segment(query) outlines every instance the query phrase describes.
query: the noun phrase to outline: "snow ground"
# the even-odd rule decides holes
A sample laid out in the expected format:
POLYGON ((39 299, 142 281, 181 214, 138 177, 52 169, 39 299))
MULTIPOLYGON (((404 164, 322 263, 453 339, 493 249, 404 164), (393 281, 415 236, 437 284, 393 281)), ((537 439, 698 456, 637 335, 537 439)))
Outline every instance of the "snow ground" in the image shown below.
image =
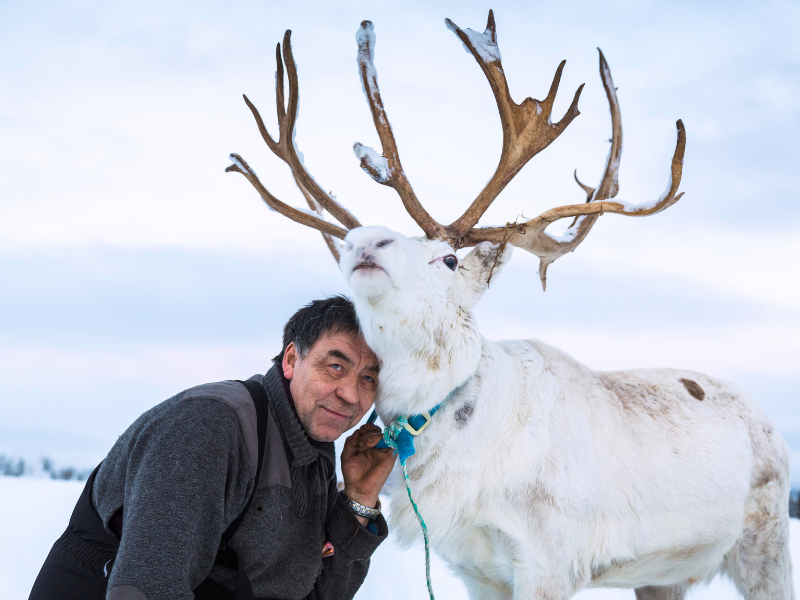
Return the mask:
MULTIPOLYGON (((30 478, 0 477, 0 597, 4 600, 26 600, 38 571, 52 544, 63 531, 84 484, 80 482, 30 478)), ((404 551, 391 542, 391 537, 374 554, 368 577, 355 599, 366 600, 379 597, 385 600, 425 600, 427 596, 424 568, 424 554, 421 546, 404 551)), ((443 561, 433 556, 431 571, 434 591, 438 600, 466 600, 467 596, 463 584, 451 573, 443 561)), ((728 581, 717 579, 709 587, 699 589, 690 596, 691 600, 735 600, 741 598, 728 581)), ((634 600, 633 590, 589 590, 574 596, 578 600, 634 600)), ((800 593, 800 521, 792 519, 791 524, 791 536, 795 589, 800 593)))

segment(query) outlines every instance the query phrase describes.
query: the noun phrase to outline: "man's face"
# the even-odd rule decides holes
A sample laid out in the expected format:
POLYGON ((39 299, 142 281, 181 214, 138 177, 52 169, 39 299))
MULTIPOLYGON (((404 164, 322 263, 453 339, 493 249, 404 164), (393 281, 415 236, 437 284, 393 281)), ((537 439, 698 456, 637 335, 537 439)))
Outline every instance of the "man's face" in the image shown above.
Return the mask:
POLYGON ((339 332, 334 334, 324 333, 309 350, 304 358, 300 358, 294 343, 287 345, 282 365, 284 375, 290 382, 290 388, 299 419, 307 434, 316 441, 334 441, 359 421, 372 405, 377 394, 378 360, 359 333, 339 332))

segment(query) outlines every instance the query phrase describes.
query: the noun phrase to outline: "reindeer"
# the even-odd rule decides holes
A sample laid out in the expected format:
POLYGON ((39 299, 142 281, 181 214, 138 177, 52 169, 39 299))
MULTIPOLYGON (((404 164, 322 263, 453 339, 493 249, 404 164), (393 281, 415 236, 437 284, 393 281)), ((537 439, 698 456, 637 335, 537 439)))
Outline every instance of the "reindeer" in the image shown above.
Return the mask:
MULTIPOLYGON (((607 372, 592 371, 563 352, 536 340, 489 341, 482 336, 471 311, 517 246, 538 256, 543 289, 549 264, 576 248, 604 212, 636 217, 658 213, 678 201, 686 132, 680 120, 668 189, 658 200, 634 205, 615 200, 622 139, 620 110, 608 63, 600 52, 600 74, 611 109, 612 146, 601 181, 595 189, 578 182, 587 194, 586 203, 550 209, 533 219, 500 227, 475 226, 497 195, 532 157, 549 145, 578 114, 579 87, 564 118, 553 124, 551 111, 565 62, 560 63, 546 99, 515 102, 510 97, 498 46, 493 12, 483 34, 445 21, 477 61, 493 90, 502 122, 503 146, 495 174, 462 216, 446 227, 433 219, 416 197, 403 168, 379 89, 373 60, 375 37, 372 24, 365 20, 357 33, 359 70, 383 153, 356 143, 354 149, 363 169, 377 182, 393 188, 426 237, 407 237, 383 227, 365 227, 318 184, 304 167, 293 141, 299 87, 288 31, 277 49, 277 107, 280 136, 272 139, 255 107, 244 97, 269 148, 289 166, 312 211, 292 208, 272 195, 238 154, 228 170, 244 174, 271 208, 322 233, 349 284, 366 340, 383 362, 376 408, 384 424, 400 416, 422 414, 445 401, 416 440, 416 453, 406 462, 415 498, 427 522, 433 547, 465 582, 471 599, 566 600, 585 587, 633 587, 638 600, 681 600, 693 585, 727 573, 746 600, 791 600, 793 596, 788 538, 788 454, 786 445, 762 411, 736 385, 682 369, 649 369, 607 372), (563 236, 545 230, 550 223, 574 217, 563 236), (289 97, 285 107, 283 61, 288 71, 289 97), (343 227, 322 218, 327 210, 343 227), (457 249, 474 247, 459 261, 457 249)), ((419 528, 400 478, 389 484, 392 529, 402 544, 418 540, 419 528)))

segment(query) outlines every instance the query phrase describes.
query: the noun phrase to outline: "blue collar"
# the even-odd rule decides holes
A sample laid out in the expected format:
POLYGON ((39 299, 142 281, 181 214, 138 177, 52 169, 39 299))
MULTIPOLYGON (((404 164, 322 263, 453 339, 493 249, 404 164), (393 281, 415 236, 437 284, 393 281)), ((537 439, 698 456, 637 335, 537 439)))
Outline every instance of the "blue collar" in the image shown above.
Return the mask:
MULTIPOLYGON (((418 436, 430 423, 434 414, 449 400, 464 388, 472 377, 451 391, 444 400, 425 413, 411 415, 399 421, 397 426, 387 426, 384 437, 388 434, 393 438, 401 463, 405 463, 405 460, 415 453, 414 442, 414 437, 418 436)), ((367 422, 372 425, 377 419, 377 413, 374 409, 367 422)), ((376 448, 390 448, 385 439, 377 443, 376 448)))

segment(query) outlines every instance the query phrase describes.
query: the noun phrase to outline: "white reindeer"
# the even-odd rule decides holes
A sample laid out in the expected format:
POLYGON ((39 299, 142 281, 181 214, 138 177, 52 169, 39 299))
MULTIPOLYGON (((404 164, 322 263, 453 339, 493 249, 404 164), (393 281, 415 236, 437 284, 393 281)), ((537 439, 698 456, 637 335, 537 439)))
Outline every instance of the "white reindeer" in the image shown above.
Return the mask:
MULTIPOLYGON (((600 71, 612 111, 612 149, 598 189, 586 187, 588 203, 551 209, 531 221, 494 228, 474 227, 488 206, 527 161, 554 140, 577 114, 578 91, 566 116, 554 125, 549 116, 564 62, 560 65, 546 100, 527 99, 518 106, 510 97, 500 61, 492 12, 484 34, 447 23, 483 68, 496 97, 503 128, 502 158, 494 176, 463 216, 447 227, 436 222, 421 206, 405 176, 379 92, 373 61, 374 36, 371 23, 363 22, 358 34, 359 68, 384 155, 356 143, 355 150, 365 170, 380 183, 394 187, 427 237, 411 239, 382 227, 364 227, 317 184, 304 168, 292 140, 297 109, 297 76, 287 33, 282 47, 291 85, 287 110, 284 106, 282 60, 279 45, 277 81, 279 141, 272 140, 255 108, 248 102, 266 142, 290 167, 313 212, 291 208, 270 194, 240 156, 229 169, 245 174, 272 209, 321 231, 338 260, 336 238, 345 238, 339 263, 352 292, 366 340, 382 361, 380 392, 375 406, 385 424, 400 416, 424 413, 447 399, 416 441, 416 454, 407 461, 415 498, 427 522, 433 547, 465 581, 472 599, 566 600, 585 587, 635 587, 638 600, 679 600, 693 584, 727 573, 746 600, 791 600, 793 596, 788 539, 788 454, 785 444, 761 410, 737 386, 693 372, 670 369, 596 372, 560 351, 535 340, 489 342, 480 333, 471 311, 517 245, 540 257, 542 285, 549 263, 578 246, 602 212, 639 216, 656 213, 677 201, 685 139, 680 120, 669 189, 657 202, 633 205, 608 200, 616 195, 622 126, 614 86, 602 53, 600 71), (564 236, 554 238, 544 230, 552 221, 566 217, 577 217, 564 236), (326 208, 349 232, 320 218, 326 208), (455 250, 467 246, 475 248, 459 262, 455 250)), ((419 529, 400 477, 390 485, 392 529, 403 543, 419 539, 419 529)))

